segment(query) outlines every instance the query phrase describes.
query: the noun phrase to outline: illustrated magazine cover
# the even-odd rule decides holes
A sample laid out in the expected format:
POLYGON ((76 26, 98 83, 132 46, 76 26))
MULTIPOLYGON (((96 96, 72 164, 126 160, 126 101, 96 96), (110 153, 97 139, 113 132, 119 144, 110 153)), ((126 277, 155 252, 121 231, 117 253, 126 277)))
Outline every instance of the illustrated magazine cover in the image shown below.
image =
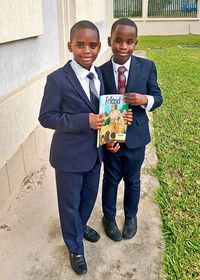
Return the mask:
POLYGON ((110 94, 108 95, 104 95, 100 96, 99 103, 99 114, 100 114, 104 115, 105 119, 104 125, 102 126, 100 130, 98 130, 97 143, 97 147, 104 144, 111 142, 115 140, 119 142, 125 142, 126 136, 127 125, 125 120, 124 119, 124 114, 127 112, 128 108, 128 104, 124 102, 123 94, 110 94))

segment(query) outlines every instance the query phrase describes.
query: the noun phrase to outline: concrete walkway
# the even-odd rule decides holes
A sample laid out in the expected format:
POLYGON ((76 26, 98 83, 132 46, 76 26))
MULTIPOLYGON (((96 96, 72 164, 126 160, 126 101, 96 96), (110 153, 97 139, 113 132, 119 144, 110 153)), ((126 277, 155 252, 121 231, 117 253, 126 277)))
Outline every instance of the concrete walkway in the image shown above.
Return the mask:
MULTIPOLYGON (((156 156, 154 148, 151 143, 147 148, 145 163, 143 164, 142 181, 142 189, 138 217, 138 231, 135 237, 130 240, 126 240, 116 243, 106 237, 101 222, 102 217, 101 204, 101 189, 96 203, 89 225, 95 228, 101 235, 101 239, 95 245, 85 240, 85 250, 88 267, 88 273, 83 276, 76 276, 70 267, 68 253, 62 239, 60 229, 58 216, 54 171, 49 165, 48 160, 48 148, 46 151, 44 157, 38 164, 38 169, 31 173, 24 181, 20 189, 13 194, 1 211, 0 216, 0 279, 7 280, 72 280, 76 279, 101 280, 123 280, 127 279, 138 280, 157 280, 162 278, 160 274, 160 267, 161 251, 160 247, 161 241, 160 221, 158 207, 153 201, 152 196, 155 189, 158 185, 157 180, 148 173, 147 169, 152 167, 156 161, 156 156)), ((119 190, 117 218, 120 229, 123 225, 123 209, 122 205, 123 193, 123 185, 122 182, 119 190)))
MULTIPOLYGON (((97 230, 101 234, 101 239, 95 245, 85 240, 85 251, 88 268, 88 274, 81 276, 77 276, 70 268, 68 253, 65 246, 61 235, 58 216, 56 192, 54 176, 54 170, 50 166, 48 162, 48 157, 49 149, 48 146, 43 156, 38 163, 38 168, 26 177, 21 187, 12 195, 3 208, 0 213, 0 279, 5 280, 73 280, 77 279, 94 280, 124 280, 128 279, 137 280, 154 280, 163 279, 161 271, 160 263, 162 251, 161 247, 162 241, 160 226, 160 220, 158 206, 154 203, 152 198, 154 190, 158 185, 158 181, 148 173, 148 169, 156 164, 156 156, 153 144, 147 145, 146 158, 143 167, 141 182, 142 186, 141 197, 138 216, 138 231, 135 237, 130 240, 123 240, 117 243, 107 238, 104 232, 101 221, 102 217, 101 202, 101 183, 98 197, 89 225, 97 230)), ((117 213, 117 223, 122 230, 124 220, 123 213, 123 183, 121 183, 118 196, 117 213)))

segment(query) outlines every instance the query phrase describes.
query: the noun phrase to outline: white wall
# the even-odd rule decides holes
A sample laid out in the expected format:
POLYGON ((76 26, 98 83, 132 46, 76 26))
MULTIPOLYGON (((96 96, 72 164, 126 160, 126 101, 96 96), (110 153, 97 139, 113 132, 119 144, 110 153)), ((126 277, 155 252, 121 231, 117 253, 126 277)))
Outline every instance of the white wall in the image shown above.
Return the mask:
POLYGON ((0 24, 1 29, 0 36, 0 43, 22 39, 35 36, 41 35, 43 32, 43 27, 42 4, 42 0, 33 0, 35 1, 29 0, 24 1, 18 0, 0 0, 0 5, 1 11, 0 24))
POLYGON ((138 27, 139 35, 167 35, 196 34, 200 34, 200 20, 198 19, 160 19, 144 20, 134 19, 138 27))
MULTIPOLYGON (((59 44, 59 40, 57 16, 57 0, 43 0, 43 7, 44 35, 41 35, 34 38, 5 43, 0 46, 0 69, 2 82, 0 84, 0 142, 0 168, 10 159, 36 127, 39 124, 37 119, 47 73, 60 64, 59 44)), ((37 17, 32 24, 33 25, 37 25, 37 17)), ((32 6, 30 6, 30 13, 32 9, 32 6)))

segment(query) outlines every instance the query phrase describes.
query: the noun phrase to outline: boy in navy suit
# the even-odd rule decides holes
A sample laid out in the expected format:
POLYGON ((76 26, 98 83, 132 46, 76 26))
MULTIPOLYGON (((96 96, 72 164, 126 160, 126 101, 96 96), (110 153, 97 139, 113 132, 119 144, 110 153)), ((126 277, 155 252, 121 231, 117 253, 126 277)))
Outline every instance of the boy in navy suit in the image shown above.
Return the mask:
POLYGON ((140 192, 140 177, 141 167, 144 160, 145 152, 145 147, 150 141, 150 137, 148 119, 146 111, 152 111, 162 104, 162 98, 160 89, 157 83, 157 77, 155 64, 151 61, 146 59, 133 56, 132 54, 137 44, 137 26, 131 19, 123 18, 114 22, 111 29, 111 35, 108 39, 108 45, 111 47, 113 55, 110 61, 99 67, 102 71, 106 94, 112 93, 125 93, 125 100, 129 103, 133 113, 133 122, 128 128, 127 132, 126 143, 120 144, 115 141, 106 145, 104 151, 104 171, 102 197, 103 211, 103 223, 104 229, 108 237, 115 241, 132 238, 136 234, 137 228, 137 215, 140 192), (122 235, 116 223, 116 205, 118 185, 123 177, 124 183, 124 202, 123 200, 125 218, 122 235))
POLYGON ((96 26, 92 23, 88 21, 79 21, 71 28, 68 46, 69 51, 73 53, 73 59, 67 62, 64 66, 50 74, 47 79, 39 116, 39 120, 42 126, 55 130, 52 141, 50 153, 50 163, 55 168, 58 202, 60 219, 63 237, 69 251, 71 265, 74 271, 78 274, 82 274, 87 272, 87 266, 84 253, 83 237, 92 242, 97 242, 100 237, 98 232, 86 225, 92 211, 97 195, 102 157, 102 153, 101 148, 96 149, 97 130, 104 124, 104 118, 98 114, 98 99, 99 95, 104 94, 102 76, 100 70, 93 65, 94 62, 100 50, 99 32, 96 26))

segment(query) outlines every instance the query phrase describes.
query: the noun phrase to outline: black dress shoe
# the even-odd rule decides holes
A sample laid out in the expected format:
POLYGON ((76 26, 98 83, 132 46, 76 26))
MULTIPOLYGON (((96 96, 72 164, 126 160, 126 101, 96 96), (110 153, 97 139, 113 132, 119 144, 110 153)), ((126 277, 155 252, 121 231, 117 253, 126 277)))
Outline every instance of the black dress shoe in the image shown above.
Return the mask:
POLYGON ((84 255, 76 255, 72 253, 69 253, 70 257, 70 261, 72 269, 78 274, 83 274, 87 272, 87 265, 85 260, 84 255))
POLYGON ((136 234, 137 230, 137 218, 136 216, 132 218, 127 218, 126 216, 123 230, 122 235, 124 239, 129 239, 131 238, 136 234))
POLYGON ((122 240, 122 236, 116 223, 115 219, 113 220, 108 220, 107 218, 103 217, 102 221, 104 228, 105 231, 107 236, 114 241, 120 241, 122 240))
POLYGON ((88 226, 83 235, 85 239, 91 242, 96 242, 100 239, 100 235, 93 229, 89 227, 88 226))

